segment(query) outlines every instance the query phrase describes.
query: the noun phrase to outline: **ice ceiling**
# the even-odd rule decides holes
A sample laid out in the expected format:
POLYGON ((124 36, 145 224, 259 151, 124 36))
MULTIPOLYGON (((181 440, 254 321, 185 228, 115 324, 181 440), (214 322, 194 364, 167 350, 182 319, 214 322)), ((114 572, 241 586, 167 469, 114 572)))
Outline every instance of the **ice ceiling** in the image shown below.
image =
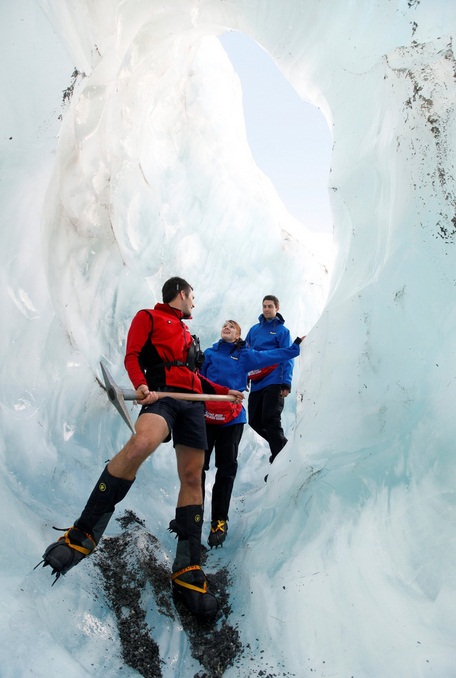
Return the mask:
MULTIPOLYGON (((27 543, 26 568, 41 550, 55 515, 71 516, 80 506, 102 461, 121 445, 126 433, 102 400, 94 377, 101 356, 110 361, 121 381, 123 341, 133 311, 156 300, 164 277, 177 271, 195 285, 199 313, 194 323, 206 344, 227 315, 236 316, 246 328, 254 319, 261 295, 273 288, 288 306, 287 324, 297 332, 304 325, 310 331, 301 363, 294 437, 274 467, 268 486, 247 496, 238 524, 234 609, 245 643, 261 640, 272 663, 296 675, 377 676, 454 676, 455 576, 455 441, 456 363, 454 344, 456 213, 455 205, 456 71, 453 50, 456 7, 447 1, 423 0, 336 3, 314 0, 101 1, 41 2, 80 74, 63 118, 51 184, 43 204, 44 271, 14 270, 13 244, 22 263, 32 256, 21 239, 4 231, 9 263, 5 270, 13 312, 7 323, 2 404, 4 488, 17 528, 34 518, 36 530, 27 543), (242 30, 269 52, 300 95, 322 109, 334 136, 330 191, 338 255, 327 302, 320 316, 326 285, 307 234, 299 245, 286 236, 288 215, 247 151, 237 80, 216 38, 227 30, 242 30)), ((173 499, 162 489, 153 511, 165 526, 173 499)), ((22 221, 28 248, 38 241, 22 221)), ((140 509, 149 493, 139 487, 136 501, 140 509)), ((143 477, 157 484, 150 470, 143 477)))

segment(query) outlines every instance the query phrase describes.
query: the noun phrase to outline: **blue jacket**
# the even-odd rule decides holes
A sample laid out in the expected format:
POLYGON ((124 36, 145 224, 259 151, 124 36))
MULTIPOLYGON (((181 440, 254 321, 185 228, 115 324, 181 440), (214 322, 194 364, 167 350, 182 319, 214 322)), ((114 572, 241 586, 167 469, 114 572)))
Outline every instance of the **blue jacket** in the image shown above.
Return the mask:
MULTIPOLYGON (((259 317, 259 323, 251 327, 246 337, 246 342, 248 346, 258 351, 263 351, 278 348, 289 347, 291 344, 291 336, 289 331, 284 324, 284 319, 279 312, 274 319, 268 320, 261 314, 259 317)), ((291 389, 292 376, 293 370, 293 360, 280 361, 282 362, 273 371, 260 380, 251 382, 251 391, 255 392, 273 384, 278 384, 286 386, 291 389)))
MULTIPOLYGON (((292 361, 300 352, 300 339, 298 338, 290 347, 263 351, 248 348, 246 342, 230 343, 221 339, 212 346, 204 351, 205 359, 200 372, 206 378, 219 384, 235 390, 244 391, 247 385, 248 372, 275 364, 282 361, 292 361)), ((246 423, 247 419, 245 410, 243 407, 240 414, 225 426, 241 423, 246 423)))

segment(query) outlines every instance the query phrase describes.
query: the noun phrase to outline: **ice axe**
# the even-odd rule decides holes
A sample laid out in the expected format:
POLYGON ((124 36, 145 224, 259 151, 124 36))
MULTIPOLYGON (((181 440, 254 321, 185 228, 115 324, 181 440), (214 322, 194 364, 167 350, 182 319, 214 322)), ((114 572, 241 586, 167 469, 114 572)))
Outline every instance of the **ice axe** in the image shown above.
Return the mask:
MULTIPOLYGON (((100 362, 101 369, 108 398, 118 411, 134 435, 136 432, 128 410, 124 401, 131 401, 138 400, 135 390, 129 389, 123 389, 117 385, 108 370, 102 362, 100 362)), ((189 401, 225 401, 234 402, 236 398, 232 395, 203 394, 193 393, 165 392, 157 392, 158 398, 171 397, 177 399, 189 401)))

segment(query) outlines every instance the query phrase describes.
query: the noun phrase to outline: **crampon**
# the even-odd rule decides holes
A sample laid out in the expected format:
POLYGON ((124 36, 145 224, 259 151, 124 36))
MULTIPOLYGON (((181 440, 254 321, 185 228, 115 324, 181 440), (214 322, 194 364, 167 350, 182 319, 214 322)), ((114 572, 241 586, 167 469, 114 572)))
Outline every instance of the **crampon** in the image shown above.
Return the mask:
MULTIPOLYGON (((43 567, 50 566, 52 569, 52 575, 56 575, 52 585, 54 585, 61 575, 64 575, 92 552, 95 548, 96 544, 92 537, 75 526, 65 530, 65 534, 57 541, 48 546, 43 555, 43 559, 36 565, 34 569, 43 563, 43 567)), ((58 527, 53 529, 59 530, 58 527)))
POLYGON ((191 565, 173 573, 172 578, 173 597, 175 601, 180 600, 185 604, 189 611, 196 615, 203 617, 212 617, 217 613, 219 606, 216 597, 208 591, 206 576, 199 565, 191 565))
POLYGON ((228 527, 227 521, 223 520, 215 520, 211 522, 211 528, 210 533, 208 539, 208 543, 211 548, 221 546, 225 540, 227 535, 228 527))

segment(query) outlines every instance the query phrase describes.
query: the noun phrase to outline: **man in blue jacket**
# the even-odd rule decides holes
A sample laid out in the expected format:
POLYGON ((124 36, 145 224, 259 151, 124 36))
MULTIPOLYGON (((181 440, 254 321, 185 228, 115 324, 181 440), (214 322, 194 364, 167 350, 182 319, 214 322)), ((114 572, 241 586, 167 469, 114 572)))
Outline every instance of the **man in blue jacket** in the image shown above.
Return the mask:
MULTIPOLYGON (((262 437, 268 442, 271 453, 269 459, 271 464, 287 442, 281 423, 281 416, 284 405, 284 398, 290 394, 293 369, 293 360, 291 359, 271 367, 253 371, 249 375, 251 383, 248 407, 249 425, 262 437)), ((290 346, 292 342, 289 330, 285 327, 283 318, 279 312, 279 299, 273 295, 265 295, 262 304, 263 313, 259 317, 259 322, 250 329, 246 337, 246 342, 251 348, 262 351, 277 348, 285 348, 290 346)))

